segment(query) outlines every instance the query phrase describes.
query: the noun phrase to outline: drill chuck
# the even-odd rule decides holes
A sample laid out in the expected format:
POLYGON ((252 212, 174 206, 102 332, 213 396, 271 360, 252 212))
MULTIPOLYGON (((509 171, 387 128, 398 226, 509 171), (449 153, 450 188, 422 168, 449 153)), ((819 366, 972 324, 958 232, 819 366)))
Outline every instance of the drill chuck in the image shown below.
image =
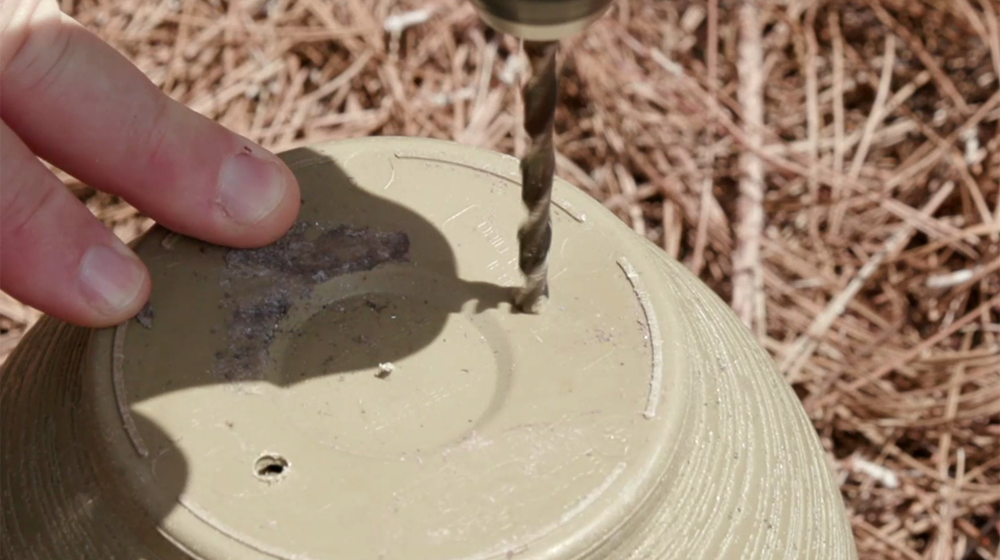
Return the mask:
POLYGON ((482 19, 489 25, 498 31, 529 41, 556 41, 578 33, 605 13, 610 6, 612 0, 471 0, 482 19))

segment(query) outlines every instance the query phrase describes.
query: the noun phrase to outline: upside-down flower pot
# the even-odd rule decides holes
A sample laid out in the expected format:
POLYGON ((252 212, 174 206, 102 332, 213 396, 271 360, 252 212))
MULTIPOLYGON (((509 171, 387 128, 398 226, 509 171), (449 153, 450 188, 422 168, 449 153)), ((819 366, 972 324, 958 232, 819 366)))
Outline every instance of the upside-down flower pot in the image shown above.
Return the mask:
POLYGON ((281 241, 259 250, 230 250, 154 228, 134 245, 154 276, 151 304, 140 316, 113 329, 87 330, 44 317, 22 341, 2 373, 2 550, 4 559, 423 560, 853 559, 857 556, 842 500, 813 428, 796 397, 765 353, 715 294, 658 248, 640 238, 588 195, 563 181, 555 183, 549 299, 537 315, 512 310, 512 291, 521 284, 515 232, 524 216, 517 159, 444 141, 407 138, 373 138, 324 144, 281 154, 302 183, 303 204, 299 222, 281 241))

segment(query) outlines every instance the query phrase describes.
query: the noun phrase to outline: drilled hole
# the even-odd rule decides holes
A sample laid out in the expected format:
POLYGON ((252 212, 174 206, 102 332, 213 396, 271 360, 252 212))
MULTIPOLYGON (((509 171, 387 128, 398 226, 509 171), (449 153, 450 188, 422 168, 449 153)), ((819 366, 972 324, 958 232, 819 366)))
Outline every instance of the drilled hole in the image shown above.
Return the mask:
POLYGON ((255 462, 255 471, 258 477, 265 480, 274 480, 280 477, 287 472, 289 465, 288 461, 281 456, 268 454, 261 457, 255 462))

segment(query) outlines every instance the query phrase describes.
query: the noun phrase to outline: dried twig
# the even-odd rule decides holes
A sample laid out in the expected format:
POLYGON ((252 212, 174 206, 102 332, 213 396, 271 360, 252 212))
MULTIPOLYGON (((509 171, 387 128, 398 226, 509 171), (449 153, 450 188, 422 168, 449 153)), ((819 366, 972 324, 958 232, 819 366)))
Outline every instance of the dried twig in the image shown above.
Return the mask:
MULTIPOLYGON (((741 176, 739 183, 738 220, 735 226, 736 246, 733 257, 733 293, 732 306, 746 326, 760 331, 763 327, 764 318, 757 304, 763 288, 763 276, 760 259, 760 241, 764 224, 763 200, 764 196, 764 166, 759 156, 751 151, 746 151, 740 157, 741 176)), ((763 126, 764 119, 763 84, 765 77, 763 70, 762 29, 759 2, 747 1, 740 7, 740 21, 739 95, 748 127, 747 142, 758 147, 763 139, 755 130, 763 126)))

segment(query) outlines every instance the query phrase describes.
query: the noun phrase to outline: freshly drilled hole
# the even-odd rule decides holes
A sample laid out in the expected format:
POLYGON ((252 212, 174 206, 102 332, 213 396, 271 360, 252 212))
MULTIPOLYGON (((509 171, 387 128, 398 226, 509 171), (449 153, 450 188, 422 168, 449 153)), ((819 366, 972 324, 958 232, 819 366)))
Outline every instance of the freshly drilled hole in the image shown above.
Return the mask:
POLYGON ((261 457, 255 462, 255 471, 258 477, 265 480, 275 480, 287 472, 289 465, 288 461, 281 456, 268 454, 261 457))

